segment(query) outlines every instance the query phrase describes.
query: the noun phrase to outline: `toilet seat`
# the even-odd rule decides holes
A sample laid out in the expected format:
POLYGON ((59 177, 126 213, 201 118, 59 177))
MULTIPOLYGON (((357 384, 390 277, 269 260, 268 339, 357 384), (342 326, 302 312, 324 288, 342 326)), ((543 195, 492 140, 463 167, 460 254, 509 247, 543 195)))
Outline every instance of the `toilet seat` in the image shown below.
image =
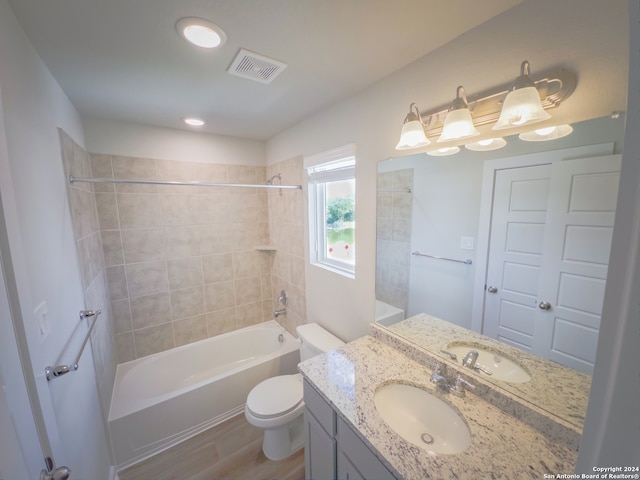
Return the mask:
POLYGON ((303 390, 302 377, 299 373, 292 375, 284 375, 270 378, 263 381, 253 388, 247 397, 246 407, 254 417, 265 419, 282 416, 296 409, 303 402, 303 390))

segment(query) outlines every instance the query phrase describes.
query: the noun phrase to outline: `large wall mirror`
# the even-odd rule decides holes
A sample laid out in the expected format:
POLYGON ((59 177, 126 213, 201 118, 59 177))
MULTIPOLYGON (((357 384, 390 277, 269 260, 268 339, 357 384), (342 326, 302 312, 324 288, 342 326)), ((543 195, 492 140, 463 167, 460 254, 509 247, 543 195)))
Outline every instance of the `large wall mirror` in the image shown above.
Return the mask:
POLYGON ((505 148, 491 152, 462 151, 456 155, 439 157, 422 153, 379 161, 378 165, 376 307, 378 322, 392 329, 394 322, 423 312, 588 374, 592 371, 599 328, 606 328, 606 320, 600 319, 619 176, 615 166, 599 170, 599 165, 609 160, 596 161, 596 168, 576 162, 562 162, 567 165, 581 165, 580 181, 571 183, 577 177, 574 171, 564 172, 560 182, 544 164, 558 152, 571 150, 576 158, 586 157, 619 158, 624 136, 624 119, 605 117, 577 123, 571 136, 547 142, 523 142, 517 136, 509 137, 505 148), (545 313, 546 301, 559 321, 552 322, 545 333, 535 324, 537 315, 545 313), (573 270, 559 271, 551 260, 561 256, 572 265, 573 270), (568 209, 578 211, 578 224, 561 213, 568 209), (552 335, 552 348, 539 348, 550 339, 539 340, 536 335, 552 335), (544 233, 561 232, 561 238, 553 244, 544 233), (570 184, 569 191, 554 192, 563 181, 570 184), (542 268, 554 272, 547 280, 540 276, 542 268), (489 205, 486 198, 487 181, 492 182, 489 205), (515 166, 511 168, 485 168, 491 164, 515 166), (549 253, 549 247, 562 250, 549 253))

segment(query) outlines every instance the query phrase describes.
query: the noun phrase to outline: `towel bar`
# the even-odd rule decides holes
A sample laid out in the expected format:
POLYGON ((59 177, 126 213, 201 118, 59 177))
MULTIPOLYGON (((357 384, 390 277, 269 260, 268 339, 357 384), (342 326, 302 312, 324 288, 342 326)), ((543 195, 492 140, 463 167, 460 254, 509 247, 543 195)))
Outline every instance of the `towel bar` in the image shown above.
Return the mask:
POLYGON ((79 314, 81 322, 84 318, 94 317, 93 321, 78 353, 73 364, 71 365, 58 365, 54 367, 48 365, 45 369, 45 372, 47 381, 50 381, 52 378, 59 377, 68 373, 73 370, 74 371, 78 369, 78 364, 84 349, 94 327, 97 319, 101 312, 101 310, 81 310, 79 314))

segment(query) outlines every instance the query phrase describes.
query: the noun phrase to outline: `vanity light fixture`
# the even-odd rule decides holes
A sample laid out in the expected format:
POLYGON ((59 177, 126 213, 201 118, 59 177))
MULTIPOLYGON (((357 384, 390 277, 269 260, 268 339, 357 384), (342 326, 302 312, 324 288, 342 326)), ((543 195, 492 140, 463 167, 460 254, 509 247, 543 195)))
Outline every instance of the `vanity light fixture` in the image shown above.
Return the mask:
POLYGON ((573 129, 570 125, 564 123, 563 125, 553 126, 536 129, 536 130, 519 134, 519 138, 524 141, 547 141, 561 138, 567 136, 572 133, 573 129))
POLYGON ((499 138, 492 138, 488 139, 480 140, 476 142, 467 144, 465 146, 466 149, 474 151, 488 151, 495 150, 505 147, 507 142, 501 137, 499 138))
POLYGON ((395 146, 396 150, 404 150, 422 147, 430 144, 431 143, 427 138, 425 134, 425 125, 422 119, 418 108, 415 103, 411 103, 409 112, 405 118, 401 133, 399 143, 395 146))
POLYGON ((214 23, 207 20, 195 17, 186 17, 179 20, 176 24, 176 28, 179 34, 187 41, 196 46, 209 49, 215 48, 223 45, 226 41, 226 36, 223 30, 214 23))
POLYGON ((541 102, 540 95, 529 75, 530 66, 528 60, 522 61, 520 75, 516 79, 511 90, 505 99, 498 122, 491 129, 497 130, 531 124, 552 118, 543 108, 541 102))
POLYGON ((454 147, 445 147, 435 150, 425 152, 429 155, 434 156, 447 156, 456 154, 460 152, 460 148, 456 146, 452 146, 454 147))
POLYGON ((446 116, 441 135, 436 142, 444 142, 472 137, 480 134, 473 124, 471 113, 468 107, 466 93, 463 86, 458 86, 456 92, 456 98, 452 103, 446 116))
POLYGON ((186 124, 193 127, 200 127, 205 125, 206 123, 203 119, 195 117, 185 117, 181 120, 186 124))
MULTIPOLYGON (((458 87, 456 101, 421 113, 413 102, 402 130, 401 139, 395 149, 402 150, 424 147, 429 144, 429 138, 439 136, 438 141, 449 146, 461 146, 468 137, 449 133, 449 124, 453 122, 457 115, 467 115, 459 112, 473 111, 473 117, 467 124, 470 133, 483 126, 493 126, 493 130, 501 130, 500 135, 504 137, 509 129, 518 134, 525 129, 527 124, 551 118, 545 110, 557 107, 574 92, 577 82, 576 74, 559 66, 537 73, 531 77, 529 73, 529 62, 525 60, 521 65, 521 75, 513 82, 506 83, 469 96, 462 87, 458 87), (522 97, 531 98, 530 102, 521 103, 522 97), (422 118, 428 119, 426 123, 422 122, 422 118), (405 141, 405 135, 411 139, 405 141), (458 105, 464 108, 453 108, 458 105)), ((470 143, 471 150, 479 142, 470 143)), ((496 149, 499 142, 491 146, 496 149)))

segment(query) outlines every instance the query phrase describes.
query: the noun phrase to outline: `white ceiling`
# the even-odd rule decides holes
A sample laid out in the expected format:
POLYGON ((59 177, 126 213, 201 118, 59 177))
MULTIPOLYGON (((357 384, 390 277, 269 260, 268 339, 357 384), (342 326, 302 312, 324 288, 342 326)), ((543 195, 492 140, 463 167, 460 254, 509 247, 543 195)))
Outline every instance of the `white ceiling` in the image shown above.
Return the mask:
POLYGON ((206 132, 257 139, 268 139, 300 120, 363 89, 515 5, 522 0, 451 0, 445 1, 407 0, 16 0, 10 0, 17 17, 38 53, 82 116, 185 129, 180 117, 194 115, 207 119, 206 132), (289 66, 269 85, 227 74, 227 69, 241 47, 286 62, 289 66), (202 17, 216 23, 226 31, 227 43, 217 51, 203 50, 189 45, 179 37, 175 29, 176 20, 186 16, 202 17))

